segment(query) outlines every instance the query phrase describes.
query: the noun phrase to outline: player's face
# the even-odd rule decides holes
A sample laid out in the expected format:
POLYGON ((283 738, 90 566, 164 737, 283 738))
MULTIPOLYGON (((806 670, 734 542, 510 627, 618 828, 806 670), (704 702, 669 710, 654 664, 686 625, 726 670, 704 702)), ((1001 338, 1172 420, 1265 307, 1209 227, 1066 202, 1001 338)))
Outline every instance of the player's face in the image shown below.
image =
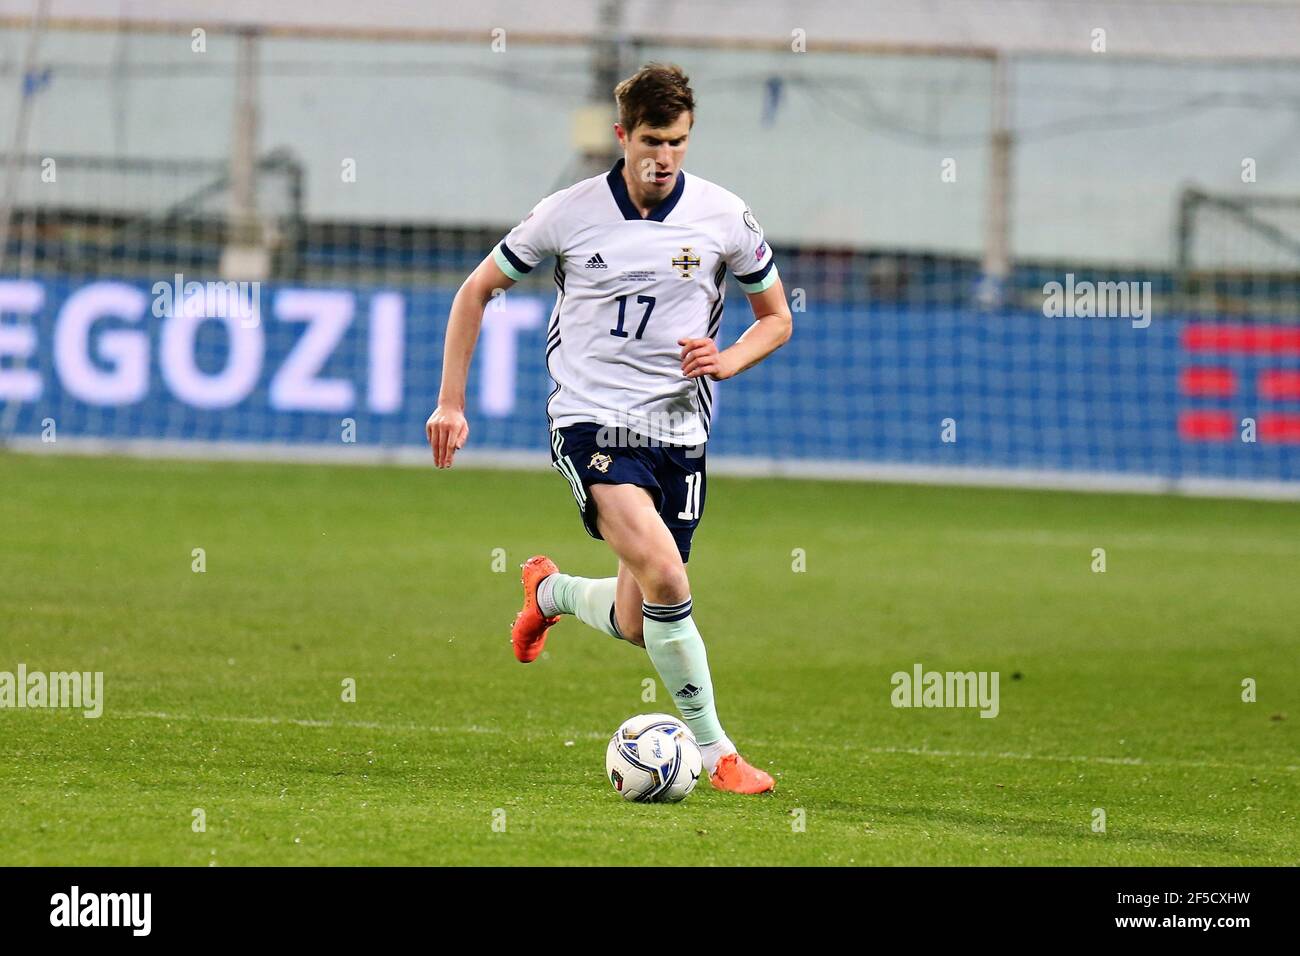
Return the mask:
POLYGON ((672 191, 685 156, 692 119, 691 112, 682 112, 673 123, 665 127, 651 127, 642 123, 629 133, 619 128, 619 137, 625 151, 625 163, 631 180, 638 185, 641 197, 653 204, 667 197, 672 191))

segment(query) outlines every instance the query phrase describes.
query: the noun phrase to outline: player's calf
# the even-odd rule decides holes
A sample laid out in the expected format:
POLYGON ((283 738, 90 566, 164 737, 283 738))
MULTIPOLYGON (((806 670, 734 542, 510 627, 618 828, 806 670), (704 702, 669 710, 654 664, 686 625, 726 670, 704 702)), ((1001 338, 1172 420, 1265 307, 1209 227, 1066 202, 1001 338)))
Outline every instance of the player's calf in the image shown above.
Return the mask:
POLYGON ((624 640, 633 645, 644 648, 642 607, 643 596, 639 586, 629 567, 620 561, 617 579, 615 603, 615 612, 617 627, 624 640))
POLYGON ((637 610, 633 613, 625 616, 621 613, 617 614, 617 622, 620 634, 627 643, 645 649, 643 617, 640 609, 642 605, 638 602, 635 606, 637 610))

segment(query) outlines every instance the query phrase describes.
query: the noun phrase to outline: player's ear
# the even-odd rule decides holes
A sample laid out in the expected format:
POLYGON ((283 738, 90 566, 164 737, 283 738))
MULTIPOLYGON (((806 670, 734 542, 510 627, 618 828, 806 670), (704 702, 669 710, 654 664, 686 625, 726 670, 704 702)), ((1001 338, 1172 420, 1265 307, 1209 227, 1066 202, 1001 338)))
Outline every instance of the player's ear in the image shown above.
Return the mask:
POLYGON ((626 145, 626 132, 619 122, 614 123, 614 129, 617 138, 620 145, 626 145))

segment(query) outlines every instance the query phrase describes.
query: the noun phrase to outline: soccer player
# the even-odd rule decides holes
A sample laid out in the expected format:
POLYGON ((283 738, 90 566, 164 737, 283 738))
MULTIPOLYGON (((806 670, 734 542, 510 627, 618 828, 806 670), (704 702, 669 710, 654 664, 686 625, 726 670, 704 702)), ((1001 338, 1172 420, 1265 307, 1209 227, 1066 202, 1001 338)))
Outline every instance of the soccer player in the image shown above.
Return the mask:
POLYGON ((470 433, 465 414, 466 379, 486 303, 554 255, 558 296, 547 328, 546 361, 555 387, 547 403, 553 466, 569 483, 588 534, 606 541, 619 559, 617 577, 587 578, 562 574, 549 558, 537 555, 523 565, 524 604, 511 631, 517 660, 530 663, 541 653, 548 631, 565 613, 612 637, 644 648, 699 745, 713 786, 726 792, 761 793, 774 789, 773 777, 742 759, 718 719, 704 642, 694 620, 686 563, 706 499, 705 449, 713 400, 712 382, 730 378, 758 363, 788 340, 793 324, 770 248, 747 205, 730 191, 682 170, 695 110, 694 95, 680 67, 650 64, 616 86, 619 121, 613 127, 624 155, 609 172, 574 184, 543 199, 476 268, 456 294, 449 318, 439 399, 425 427, 437 468, 449 467, 470 433), (755 320, 735 344, 721 351, 717 345, 728 268, 748 296, 755 320))

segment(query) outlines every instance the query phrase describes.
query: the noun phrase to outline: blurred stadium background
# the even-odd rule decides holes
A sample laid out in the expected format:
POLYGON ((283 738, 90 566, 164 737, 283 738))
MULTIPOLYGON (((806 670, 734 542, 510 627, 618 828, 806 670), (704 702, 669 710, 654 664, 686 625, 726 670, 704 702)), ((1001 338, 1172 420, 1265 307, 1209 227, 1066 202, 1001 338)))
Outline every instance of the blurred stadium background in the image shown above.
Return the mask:
MULTIPOLYGON (((423 424, 436 399, 447 308, 462 278, 539 198, 614 161, 612 85, 647 60, 678 62, 691 76, 700 104, 687 168, 744 196, 766 229, 795 308, 796 336, 774 361, 721 387, 710 463, 717 471, 1300 497, 1300 4, 938 0, 922 4, 555 0, 547 5, 412 3, 0 0, 0 132, 5 148, 0 218, 0 440, 13 449, 425 461, 423 424), (1086 281, 1150 282, 1154 300, 1149 328, 1121 318, 1045 318, 1044 285, 1086 281), (185 282, 257 282, 255 321, 242 301, 186 303, 185 282)), ((545 465, 543 338, 554 290, 545 276, 522 284, 487 314, 471 380, 469 462, 545 465)), ((721 338, 731 342, 749 321, 743 297, 733 283, 721 338)))

